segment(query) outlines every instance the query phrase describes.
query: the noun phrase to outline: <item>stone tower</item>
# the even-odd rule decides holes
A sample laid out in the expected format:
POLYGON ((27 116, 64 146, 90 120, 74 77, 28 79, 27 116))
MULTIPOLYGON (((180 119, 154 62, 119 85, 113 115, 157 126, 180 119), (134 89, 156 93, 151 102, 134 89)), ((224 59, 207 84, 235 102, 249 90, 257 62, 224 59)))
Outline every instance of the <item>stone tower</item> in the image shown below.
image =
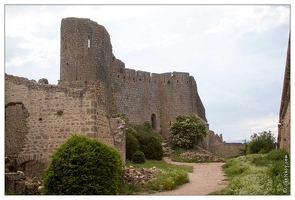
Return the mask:
POLYGON ((109 71, 115 59, 112 52, 112 47, 109 34, 103 26, 97 24, 97 23, 85 18, 66 18, 61 20, 61 34, 60 76, 59 85, 64 85, 75 88, 96 87, 104 97, 104 102, 108 108, 108 114, 114 113, 116 109, 115 106, 111 106, 113 101, 111 88, 110 87, 110 82, 109 71))

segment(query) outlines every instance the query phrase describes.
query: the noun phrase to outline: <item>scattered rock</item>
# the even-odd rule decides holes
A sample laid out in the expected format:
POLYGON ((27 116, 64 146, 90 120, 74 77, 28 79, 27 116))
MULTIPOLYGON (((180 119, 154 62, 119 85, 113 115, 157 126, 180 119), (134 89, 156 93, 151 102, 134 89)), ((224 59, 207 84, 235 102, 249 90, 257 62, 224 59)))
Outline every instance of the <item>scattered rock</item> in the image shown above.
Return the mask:
POLYGON ((123 178, 133 185, 137 187, 145 184, 153 178, 154 178, 157 173, 161 173, 164 171, 160 169, 154 166, 154 167, 147 169, 149 168, 135 168, 132 166, 128 167, 123 167, 123 178))
POLYGON ((199 158, 197 159, 201 162, 225 162, 225 159, 222 157, 215 155, 214 154, 199 147, 198 148, 197 150, 190 150, 179 155, 181 156, 181 157, 190 159, 199 158))

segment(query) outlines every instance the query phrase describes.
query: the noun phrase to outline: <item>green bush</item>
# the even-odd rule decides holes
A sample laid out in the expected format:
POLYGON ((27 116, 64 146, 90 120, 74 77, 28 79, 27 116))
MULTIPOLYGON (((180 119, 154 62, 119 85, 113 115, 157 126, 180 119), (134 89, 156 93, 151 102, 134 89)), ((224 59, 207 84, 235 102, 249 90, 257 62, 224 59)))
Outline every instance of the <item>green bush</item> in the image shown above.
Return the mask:
POLYGON ((131 128, 127 128, 129 129, 126 129, 126 159, 131 160, 132 160, 132 155, 138 150, 140 146, 138 141, 136 137, 135 137, 133 132, 135 131, 135 130, 131 128))
POLYGON ((252 135, 251 136, 251 141, 248 143, 247 148, 247 154, 263 153, 267 153, 274 149, 275 149, 275 139, 273 135, 270 131, 268 132, 264 131, 260 133, 259 134, 255 133, 252 135))
POLYGON ((161 141, 161 135, 153 131, 151 126, 150 123, 146 122, 145 123, 141 125, 137 125, 132 128, 138 133, 138 134, 147 136, 154 137, 161 141))
POLYGON ((145 156, 143 152, 141 151, 137 151, 133 154, 132 158, 132 162, 134 163, 141 164, 145 162, 145 156))
POLYGON ((163 157, 163 150, 161 142, 155 137, 147 135, 136 134, 136 138, 137 138, 140 145, 140 146, 139 150, 143 152, 145 155, 146 159, 151 160, 161 160, 163 157))
POLYGON ((42 194, 53 195, 88 195, 92 194, 97 195, 99 194, 104 195, 118 194, 122 176, 122 164, 120 155, 116 149, 108 146, 96 139, 91 139, 85 136, 75 134, 61 145, 52 155, 50 164, 46 170, 43 178, 44 184, 42 194))
POLYGON ((176 119, 176 123, 175 121, 170 128, 170 132, 172 136, 172 143, 177 146, 189 149, 194 147, 194 145, 199 144, 197 143, 203 140, 203 139, 206 135, 206 126, 200 122, 198 118, 194 115, 186 116, 179 115, 176 119))
POLYGON ((273 150, 268 153, 267 156, 266 156, 268 160, 271 160, 276 161, 274 160, 280 161, 278 160, 284 161, 284 160, 286 156, 289 157, 289 156, 286 150, 284 149, 281 149, 277 150, 273 150))
POLYGON ((139 149, 139 150, 143 152, 147 160, 161 160, 163 157, 163 150, 161 142, 159 138, 161 137, 155 133, 151 130, 150 126, 146 125, 137 125, 130 129, 130 133, 131 133, 135 136, 138 141, 140 146, 139 149))

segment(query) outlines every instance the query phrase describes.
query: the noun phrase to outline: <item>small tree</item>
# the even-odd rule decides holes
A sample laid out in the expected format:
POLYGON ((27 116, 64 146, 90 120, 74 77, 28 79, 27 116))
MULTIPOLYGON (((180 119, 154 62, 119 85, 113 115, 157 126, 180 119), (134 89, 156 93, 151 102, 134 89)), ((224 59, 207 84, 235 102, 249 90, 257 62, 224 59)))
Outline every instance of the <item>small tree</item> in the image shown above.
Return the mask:
POLYGON ((122 177, 122 166, 121 157, 118 151, 114 148, 108 146, 96 139, 91 139, 85 136, 75 134, 65 142, 53 153, 49 167, 45 170, 45 174, 43 179, 44 183, 42 194, 53 195, 91 195, 89 194, 98 195, 107 195, 118 194, 122 177))
POLYGON ((203 140, 203 138, 207 135, 206 130, 206 126, 200 122, 198 118, 194 115, 186 116, 179 115, 176 119, 176 123, 175 121, 170 128, 170 132, 172 135, 172 143, 177 146, 187 148, 191 148, 199 142, 203 140))
POLYGON ((255 134, 251 135, 251 141, 248 143, 247 148, 247 154, 263 153, 267 153, 274 149, 275 149, 276 145, 275 142, 275 138, 271 132, 272 131, 266 132, 268 131, 263 131, 263 132, 256 134, 258 133, 253 133, 255 134))

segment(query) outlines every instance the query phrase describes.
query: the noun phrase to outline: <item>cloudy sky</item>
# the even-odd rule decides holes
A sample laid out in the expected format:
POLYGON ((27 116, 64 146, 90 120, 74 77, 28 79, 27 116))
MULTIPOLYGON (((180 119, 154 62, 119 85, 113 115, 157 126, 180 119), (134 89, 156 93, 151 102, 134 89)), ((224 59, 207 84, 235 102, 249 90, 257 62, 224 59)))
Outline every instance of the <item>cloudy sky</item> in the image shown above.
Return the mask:
POLYGON ((218 134, 222 133, 225 141, 250 139, 251 134, 269 130, 277 137, 278 116, 282 91, 288 39, 290 28, 290 5, 143 5, 103 5, 49 5, 45 6, 29 5, 6 5, 4 10, 5 42, 5 73, 37 80, 41 78, 47 78, 51 84, 56 84, 59 79, 60 31, 61 19, 67 17, 78 17, 89 18, 104 26, 110 34, 114 55, 125 63, 125 67, 156 73, 177 71, 190 73, 196 80, 198 87, 198 91, 206 110, 206 114, 211 130, 218 134))

